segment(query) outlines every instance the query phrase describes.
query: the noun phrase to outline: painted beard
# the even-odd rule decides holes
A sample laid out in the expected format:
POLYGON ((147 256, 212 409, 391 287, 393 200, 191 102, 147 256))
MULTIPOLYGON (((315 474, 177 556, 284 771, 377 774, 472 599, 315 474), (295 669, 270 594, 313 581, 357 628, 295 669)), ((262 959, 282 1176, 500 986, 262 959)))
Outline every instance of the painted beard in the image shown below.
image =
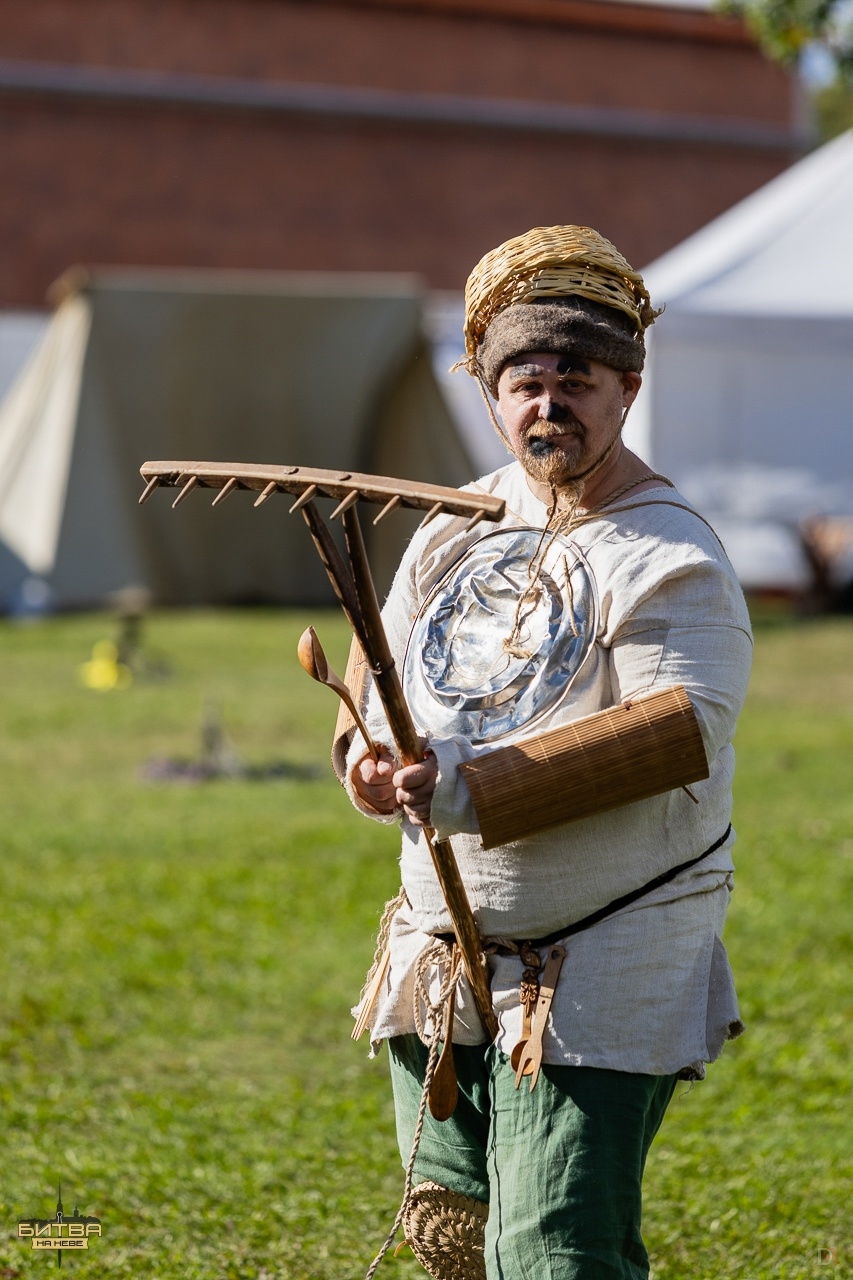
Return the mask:
POLYGON ((575 419, 558 423, 539 419, 530 428, 517 452, 518 459, 531 477, 553 489, 569 481, 579 469, 585 453, 586 428, 575 419), (570 440, 563 440, 559 446, 555 442, 554 437, 571 436, 570 440))

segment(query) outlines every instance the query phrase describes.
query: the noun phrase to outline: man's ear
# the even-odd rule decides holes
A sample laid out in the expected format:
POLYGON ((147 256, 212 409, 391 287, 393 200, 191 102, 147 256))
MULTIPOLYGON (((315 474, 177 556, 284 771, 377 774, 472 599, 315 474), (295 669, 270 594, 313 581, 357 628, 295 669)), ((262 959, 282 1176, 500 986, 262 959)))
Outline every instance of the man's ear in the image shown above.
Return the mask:
POLYGON ((632 371, 625 371, 620 374, 620 378, 623 391, 623 404, 625 408, 630 407, 636 398, 642 384, 642 378, 639 373, 632 371))

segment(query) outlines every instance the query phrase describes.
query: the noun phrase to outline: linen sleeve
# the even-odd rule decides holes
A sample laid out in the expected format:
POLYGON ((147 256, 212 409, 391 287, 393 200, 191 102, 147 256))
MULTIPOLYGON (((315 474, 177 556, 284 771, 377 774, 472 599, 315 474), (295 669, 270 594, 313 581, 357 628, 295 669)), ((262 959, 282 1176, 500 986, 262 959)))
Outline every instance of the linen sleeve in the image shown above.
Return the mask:
POLYGON ((740 590, 728 566, 718 562, 708 561, 690 566, 667 578, 630 613, 613 637, 610 654, 611 681, 614 704, 656 688, 660 689, 680 684, 685 687, 699 723, 710 766, 723 748, 731 742, 747 690, 752 654, 752 640, 746 608, 740 590))

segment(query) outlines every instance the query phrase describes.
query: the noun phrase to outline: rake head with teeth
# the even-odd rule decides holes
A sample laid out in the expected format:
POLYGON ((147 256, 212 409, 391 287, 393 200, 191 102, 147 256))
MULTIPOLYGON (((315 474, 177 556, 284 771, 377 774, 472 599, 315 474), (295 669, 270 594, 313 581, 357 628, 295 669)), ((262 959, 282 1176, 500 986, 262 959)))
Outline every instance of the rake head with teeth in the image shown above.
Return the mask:
POLYGON ((140 472, 147 485, 139 500, 143 504, 158 487, 177 487, 179 491, 172 505, 176 508, 196 487, 218 490, 212 505, 217 506, 238 489, 256 491, 254 507, 259 507, 276 494, 288 494, 297 498, 289 510, 294 513, 319 496, 337 499, 337 506, 328 518, 334 520, 360 501, 382 505, 373 523, 377 524, 398 507, 424 510, 428 522, 440 513, 468 517, 467 529, 483 520, 498 521, 504 513, 504 501, 486 494, 470 494, 458 489, 360 473, 294 466, 260 466, 223 463, 177 461, 145 462, 140 472))
MULTIPOLYGON (((498 522, 504 515, 505 502, 491 495, 373 475, 295 466, 265 466, 187 461, 146 462, 140 470, 147 485, 139 501, 144 503, 158 487, 177 487, 179 491, 172 505, 176 508, 194 489, 215 489, 214 507, 238 489, 257 491, 256 508, 280 492, 296 497, 290 512, 301 510, 328 577, 366 658, 388 720, 401 762, 406 765, 421 761, 424 748, 406 703, 382 621, 356 508, 359 501, 382 504, 374 525, 400 506, 425 511, 425 523, 441 513, 466 518, 465 531, 484 521, 498 522), (323 496, 337 501, 329 519, 342 518, 346 551, 342 553, 314 501, 323 496)), ((450 841, 437 839, 431 828, 422 828, 449 911, 481 1020, 492 1038, 498 1031, 479 934, 450 841)))

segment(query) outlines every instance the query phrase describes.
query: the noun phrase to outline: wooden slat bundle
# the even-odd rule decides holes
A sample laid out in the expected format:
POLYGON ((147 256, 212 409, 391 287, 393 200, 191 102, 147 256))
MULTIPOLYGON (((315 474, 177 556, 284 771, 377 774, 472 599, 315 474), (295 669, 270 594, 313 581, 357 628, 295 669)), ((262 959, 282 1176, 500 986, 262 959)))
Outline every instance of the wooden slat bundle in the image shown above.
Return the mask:
POLYGON ((701 732, 685 689, 678 685, 580 719, 530 739, 494 751, 459 766, 475 804, 484 848, 490 848, 537 832, 653 796, 710 776, 701 732))

